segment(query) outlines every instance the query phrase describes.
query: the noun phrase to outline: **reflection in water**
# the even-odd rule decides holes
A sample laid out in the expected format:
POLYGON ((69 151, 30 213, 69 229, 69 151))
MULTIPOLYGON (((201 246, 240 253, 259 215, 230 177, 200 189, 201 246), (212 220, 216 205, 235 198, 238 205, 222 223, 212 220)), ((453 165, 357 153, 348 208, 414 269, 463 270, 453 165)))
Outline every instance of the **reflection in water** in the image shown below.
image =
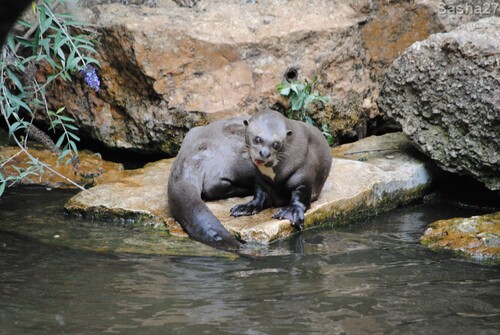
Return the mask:
MULTIPOLYGON (((268 256, 256 260, 219 257, 182 257, 112 253, 92 253, 44 244, 35 240, 4 232, 0 234, 0 334, 225 334, 407 334, 445 333, 452 329, 459 334, 496 334, 500 328, 500 269, 459 260, 448 254, 435 254, 418 245, 418 239, 427 224, 442 217, 471 215, 451 206, 429 204, 412 206, 351 226, 310 230, 272 245, 268 256), (272 253, 285 248, 288 253, 272 253)), ((53 206, 21 197, 24 205, 8 209, 0 202, 0 228, 5 220, 29 220, 34 211, 25 211, 27 201, 37 215, 52 219, 53 206)), ((56 201, 46 196, 48 203, 56 201)))

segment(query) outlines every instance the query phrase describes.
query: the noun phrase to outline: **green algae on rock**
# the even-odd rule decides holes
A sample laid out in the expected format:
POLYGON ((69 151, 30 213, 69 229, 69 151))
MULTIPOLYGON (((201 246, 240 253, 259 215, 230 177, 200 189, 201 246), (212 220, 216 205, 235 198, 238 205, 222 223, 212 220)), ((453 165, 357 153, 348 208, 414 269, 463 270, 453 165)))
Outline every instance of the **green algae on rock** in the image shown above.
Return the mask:
POLYGON ((419 241, 423 244, 435 251, 444 250, 450 250, 466 256, 476 260, 491 260, 496 262, 500 262, 500 212, 480 216, 475 216, 468 218, 456 218, 445 220, 440 220, 431 224, 419 241))

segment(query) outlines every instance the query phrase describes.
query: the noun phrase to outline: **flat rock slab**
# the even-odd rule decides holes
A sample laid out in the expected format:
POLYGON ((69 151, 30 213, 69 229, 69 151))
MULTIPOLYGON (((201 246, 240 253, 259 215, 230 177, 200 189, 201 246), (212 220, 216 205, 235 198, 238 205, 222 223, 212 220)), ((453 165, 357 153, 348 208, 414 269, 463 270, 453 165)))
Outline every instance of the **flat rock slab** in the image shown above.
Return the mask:
MULTIPOLYGON (((57 175, 47 170, 39 176, 34 174, 15 182, 21 185, 40 185, 52 188, 71 188, 76 187, 67 181, 69 179, 82 186, 88 186, 93 185, 95 178, 108 172, 113 171, 121 171, 124 169, 122 164, 103 160, 100 155, 84 151, 79 152, 79 163, 76 169, 71 163, 67 164, 58 161, 58 156, 49 150, 35 147, 29 149, 30 154, 40 161, 52 167, 60 176, 57 175)), ((19 168, 22 171, 28 171, 32 167, 32 163, 25 153, 20 151, 19 147, 9 146, 0 146, 0 158, 4 157, 11 158, 8 163, 0 167, 0 172, 5 177, 14 177, 20 175, 19 168)))
POLYGON ((440 220, 432 223, 421 238, 421 243, 436 251, 445 250, 449 250, 469 257, 476 260, 485 261, 492 261, 496 263, 500 263, 500 212, 480 216, 475 216, 468 218, 456 218, 444 220, 440 220))
MULTIPOLYGON (((388 210, 422 197, 430 186, 431 176, 426 164, 418 158, 418 154, 412 149, 405 135, 398 133, 364 139, 352 144, 333 149, 334 158, 331 173, 320 197, 305 214, 305 228, 327 222, 331 224, 343 224, 388 210)), ((166 159, 148 165, 141 169, 108 173, 96 179, 96 185, 87 192, 80 192, 69 200, 64 208, 69 212, 91 218, 133 221, 142 224, 166 225, 172 235, 185 235, 179 225, 170 217, 167 202, 167 188, 168 178, 173 159, 166 159)), ((232 198, 208 203, 209 207, 229 231, 249 242, 268 243, 274 240, 288 236, 295 232, 288 221, 271 219, 276 209, 268 209, 254 216, 234 218, 229 215, 230 208, 236 204, 248 201, 251 197, 245 198, 232 198)))

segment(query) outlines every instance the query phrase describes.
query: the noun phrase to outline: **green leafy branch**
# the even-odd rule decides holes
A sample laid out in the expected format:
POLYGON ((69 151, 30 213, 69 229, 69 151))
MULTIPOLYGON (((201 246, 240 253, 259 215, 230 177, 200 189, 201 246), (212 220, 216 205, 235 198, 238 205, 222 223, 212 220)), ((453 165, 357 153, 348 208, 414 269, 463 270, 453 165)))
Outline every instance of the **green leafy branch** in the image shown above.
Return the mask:
MULTIPOLYGON (((8 35, 7 45, 2 48, 0 62, 0 111, 7 126, 9 136, 19 148, 19 152, 13 156, 23 152, 28 156, 30 167, 25 170, 14 167, 18 174, 17 176, 3 176, 0 172, 0 196, 5 187, 31 175, 43 173, 47 170, 58 175, 74 185, 82 189, 79 185, 58 173, 51 167, 30 154, 28 150, 28 139, 36 140, 58 155, 60 163, 67 156, 66 164, 72 162, 76 171, 79 161, 78 150, 76 144, 80 139, 75 133, 78 129, 73 118, 62 114, 66 107, 61 107, 56 112, 50 111, 46 96, 46 88, 58 78, 71 82, 73 74, 80 71, 88 85, 97 92, 99 88, 100 82, 93 65, 99 66, 98 60, 89 55, 96 54, 92 37, 96 35, 85 28, 83 24, 74 20, 72 15, 55 13, 54 9, 63 4, 63 0, 42 0, 37 4, 33 2, 32 10, 34 15, 34 20, 18 20, 19 25, 27 29, 22 36, 8 35), (50 123, 49 130, 62 132, 55 145, 50 138, 32 124, 36 114, 46 116, 50 123), (40 66, 44 68, 47 75, 43 83, 38 82, 36 74, 40 66), (24 141, 19 137, 24 132, 24 141), (78 34, 72 32, 83 32, 78 34)), ((0 169, 13 161, 11 157, 0 161, 0 169)))
POLYGON ((52 120, 49 130, 54 128, 60 125, 63 130, 63 132, 55 144, 55 148, 60 148, 63 143, 66 142, 60 153, 59 158, 59 162, 68 155, 70 156, 66 162, 68 164, 76 159, 74 158, 78 156, 78 150, 75 141, 80 141, 80 138, 74 133, 71 131, 77 131, 78 129, 73 123, 76 121, 72 118, 61 114, 65 109, 65 107, 61 107, 57 112, 49 111, 50 116, 54 117, 54 120, 52 120))
MULTIPOLYGON (((316 75, 310 83, 306 78, 304 81, 294 80, 282 82, 276 87, 279 94, 285 97, 287 97, 290 102, 290 107, 286 117, 296 120, 304 121, 312 125, 316 125, 309 113, 309 107, 311 104, 319 102, 325 104, 329 102, 329 99, 315 91, 315 87, 318 81, 317 75, 316 75)), ((333 145, 334 139, 328 126, 325 122, 321 127, 322 132, 330 145, 333 145)))

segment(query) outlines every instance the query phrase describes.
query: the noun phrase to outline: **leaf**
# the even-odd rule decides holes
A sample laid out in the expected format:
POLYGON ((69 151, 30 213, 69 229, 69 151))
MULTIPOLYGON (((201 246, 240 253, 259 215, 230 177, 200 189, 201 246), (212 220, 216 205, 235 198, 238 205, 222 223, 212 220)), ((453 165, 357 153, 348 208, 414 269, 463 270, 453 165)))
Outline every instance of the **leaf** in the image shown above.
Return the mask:
POLYGON ((330 146, 334 144, 334 138, 328 125, 329 124, 324 123, 323 125, 322 123, 322 132, 327 141, 330 146))
POLYGON ((23 46, 31 48, 36 48, 37 46, 36 42, 22 38, 18 38, 18 43, 23 46))
POLYGON ((88 50, 93 53, 96 53, 96 51, 94 47, 87 45, 81 45, 81 44, 76 47, 79 49, 84 49, 88 50))
POLYGON ((307 109, 310 104, 314 101, 316 97, 313 95, 308 95, 304 101, 304 109, 307 109))
POLYGON ((57 54, 62 61, 61 63, 64 64, 66 59, 66 57, 63 50, 61 48, 57 48, 56 50, 57 54))
POLYGON ((68 74, 65 72, 61 72, 59 76, 64 80, 67 81, 68 79, 68 74))
POLYGON ((57 126, 61 124, 61 121, 58 119, 51 121, 51 125, 50 125, 48 130, 52 130, 53 129, 57 126))
POLYGON ((73 37, 73 41, 84 44, 88 44, 89 45, 93 44, 87 37, 86 35, 78 35, 73 37))
POLYGON ((56 115, 57 113, 57 115, 61 113, 65 110, 65 106, 61 107, 55 112, 56 115))
POLYGON ((47 76, 46 80, 46 84, 52 82, 56 77, 57 79, 57 75, 56 74, 52 74, 52 75, 47 76))
POLYGON ((13 133, 19 129, 26 128, 26 122, 22 120, 14 122, 9 128, 9 132, 8 135, 9 139, 13 134, 13 133))
POLYGON ((21 107, 30 112, 31 115, 32 113, 31 108, 23 101, 18 97, 14 95, 11 95, 10 98, 11 102, 15 103, 19 109, 19 107, 21 107))
POLYGON ((20 19, 15 23, 17 23, 28 28, 31 28, 32 26, 33 25, 24 20, 20 19))
MULTIPOLYGON (((4 193, 6 185, 6 181, 4 180, 0 180, 0 198, 3 193, 4 193)), ((2 178, 4 177, 0 178, 0 179, 4 179, 2 178)))
POLYGON ((69 55, 66 61, 66 68, 70 70, 70 71, 74 71, 76 67, 77 67, 81 60, 79 57, 75 57, 75 48, 69 55))
POLYGON ((301 94, 305 89, 305 84, 300 82, 297 82, 296 85, 298 91, 297 94, 301 94))
POLYGON ((276 91, 279 92, 284 88, 288 86, 285 82, 283 82, 279 83, 276 87, 276 91))
POLYGON ((10 117, 12 113, 13 111, 14 113, 14 109, 7 104, 5 106, 5 115, 7 118, 11 118, 10 117))
POLYGON ((87 64, 94 64, 98 67, 100 67, 100 65, 99 61, 93 58, 89 57, 85 57, 81 58, 84 59, 87 64))
POLYGON ((67 124, 63 125, 68 129, 77 131, 78 129, 77 127, 71 124, 67 124))
POLYGON ((70 150, 66 148, 62 151, 62 152, 58 158, 59 161, 62 161, 64 157, 66 157, 70 152, 70 150))
POLYGON ((290 92, 291 92, 291 88, 289 87, 285 87, 283 88, 279 91, 280 95, 285 96, 289 96, 290 92))
MULTIPOLYGON (((80 141, 80 138, 76 135, 72 133, 68 132, 68 135, 74 139, 76 141, 80 141)), ((75 128, 77 129, 76 126, 75 128)))
POLYGON ((24 93, 24 87, 18 77, 7 67, 6 69, 5 67, 8 76, 13 82, 18 89, 23 93, 24 93))
POLYGON ((43 38, 39 43, 44 49, 46 54, 49 55, 50 55, 50 51, 51 49, 50 45, 51 39, 47 38, 43 38))
POLYGON ((73 141, 69 141, 69 144, 72 150, 77 154, 78 152, 78 150, 75 142, 73 141))
POLYGON ((63 133, 58 139, 55 145, 55 147, 58 147, 59 148, 64 140, 65 139, 65 135, 63 133))
POLYGON ((14 35, 12 34, 8 34, 7 39, 7 43, 8 47, 12 50, 15 50, 15 44, 14 35))
POLYGON ((39 25, 40 33, 42 34, 44 33, 51 27, 52 23, 53 22, 51 17, 49 16, 45 16, 45 17, 40 14, 40 27, 39 25), (43 20, 42 18, 43 16, 43 20))
POLYGON ((69 122, 73 122, 76 121, 72 118, 64 115, 58 115, 59 118, 63 121, 69 122))
POLYGON ((297 111, 302 109, 304 105, 304 102, 307 96, 307 95, 302 92, 301 93, 301 94, 293 98, 292 99, 292 110, 293 110, 297 111))

